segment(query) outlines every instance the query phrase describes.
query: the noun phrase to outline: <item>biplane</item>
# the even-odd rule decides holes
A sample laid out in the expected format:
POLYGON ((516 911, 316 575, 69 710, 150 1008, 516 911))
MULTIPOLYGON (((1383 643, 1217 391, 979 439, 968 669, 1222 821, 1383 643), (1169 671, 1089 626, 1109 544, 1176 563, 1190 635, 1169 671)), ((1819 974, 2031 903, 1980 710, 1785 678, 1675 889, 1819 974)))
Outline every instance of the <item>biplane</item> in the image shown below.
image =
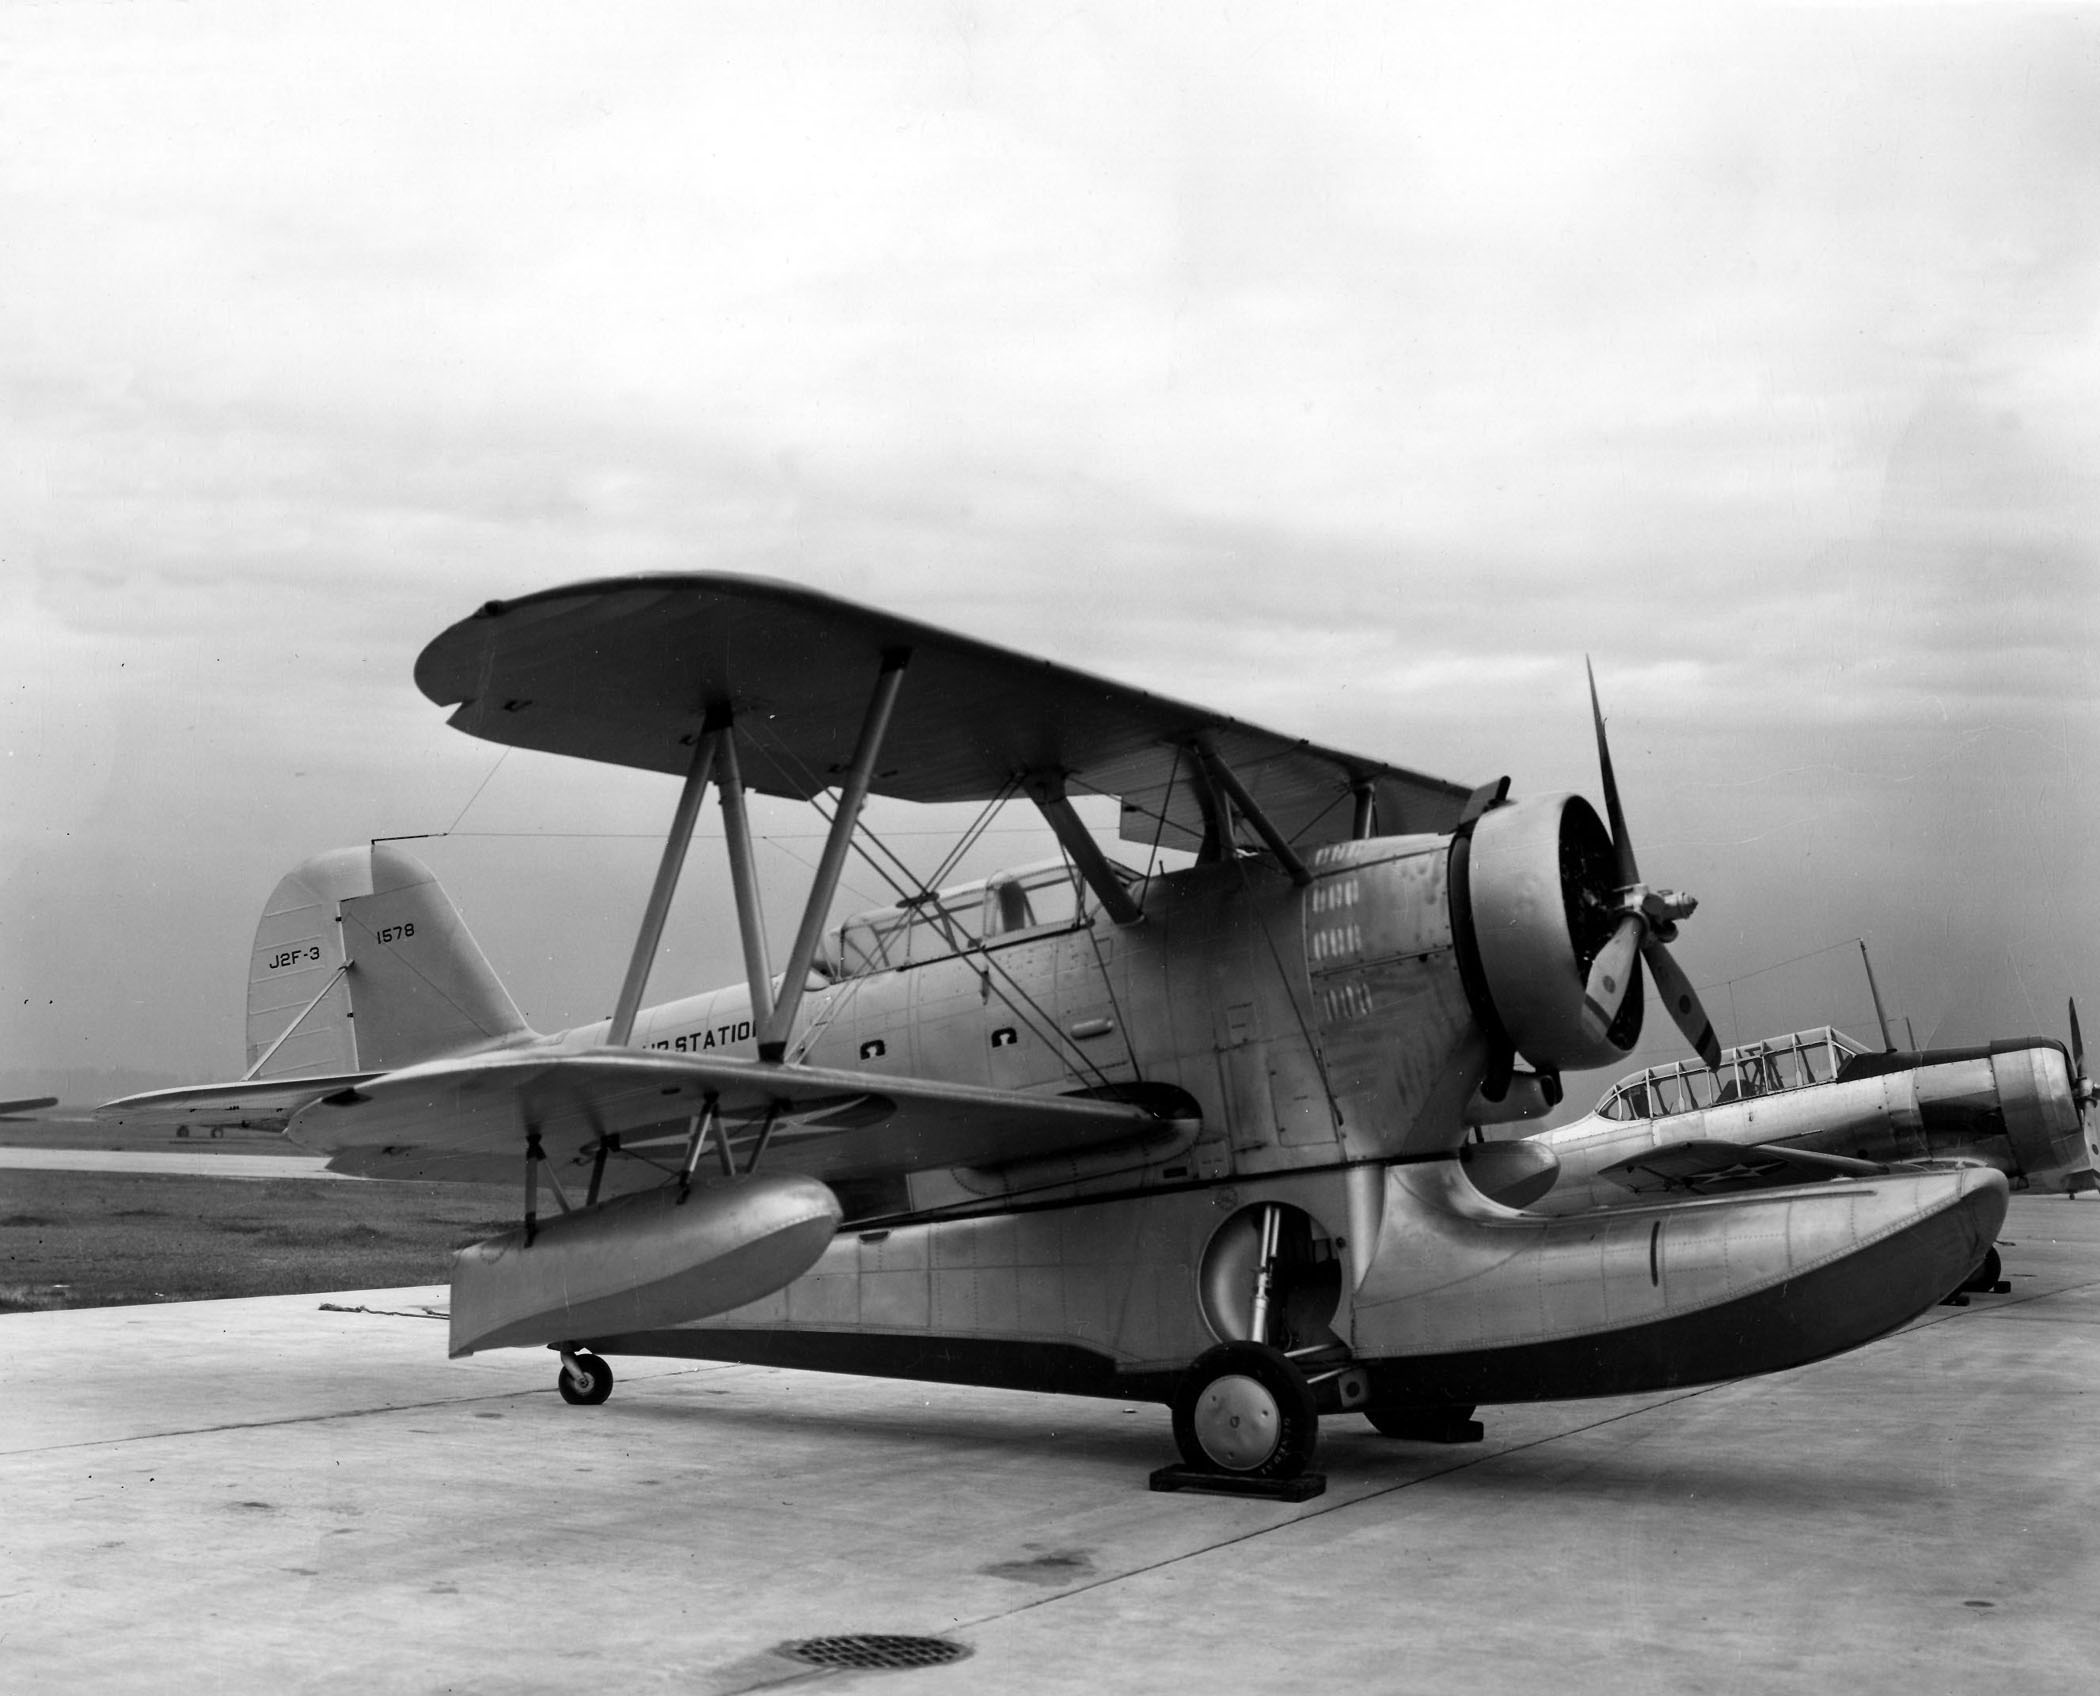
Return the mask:
MULTIPOLYGON (((1593 1112, 1570 1124, 1508 1142, 1469 1141, 1461 1155, 1474 1184, 1504 1204, 1554 1215, 1674 1196, 1714 1195, 1959 1163, 1977 1163, 2000 1170, 2014 1191, 2072 1196, 2100 1189, 2100 1130, 2094 1126, 2095 1084, 2087 1071, 2075 1001, 2069 1006, 2070 1045, 2035 1036, 1961 1048, 1876 1051, 1828 1025, 1725 1050, 1718 1066, 1667 1061, 1621 1078, 1604 1093, 1593 1112)), ((1993 1246, 1963 1288, 1997 1288, 2003 1267, 1993 1246)))
POLYGON ((1787 1368, 1878 1337, 1953 1290, 1991 1242, 2007 1202, 2003 1175, 1973 1168, 1634 1206, 1599 1216, 1535 1217, 1484 1198, 1460 1169, 1467 1125, 1536 1116, 1559 1098, 1561 1072, 1620 1060, 1640 1037, 1647 979, 1692 1044, 1717 1059, 1711 1026, 1666 946, 1696 903, 1639 878, 1591 685, 1607 818, 1576 794, 1512 797, 1507 779, 1468 789, 788 584, 719 574, 594 581, 488 604, 429 643, 415 680, 459 729, 502 745, 659 771, 680 785, 660 863, 610 1018, 551 1036, 530 1029, 426 868, 393 843, 324 853, 287 875, 265 907, 251 964, 246 1078, 112 1103, 110 1116, 275 1127, 354 1174, 515 1180, 518 1226, 458 1253, 451 1272, 450 1351, 549 1346, 570 1402, 604 1402, 617 1355, 691 1357, 1162 1402, 1190 1470, 1239 1481, 1290 1480, 1310 1464, 1321 1418, 1358 1413, 1391 1437, 1477 1439, 1481 1404, 1639 1392, 1787 1368), (895 904, 840 919, 833 910, 867 799, 1031 805, 1061 848, 1057 859, 965 883, 902 876, 895 904), (719 804, 744 981, 650 1006, 646 985, 705 794, 719 804), (829 821, 791 932, 768 924, 751 844, 751 794, 810 801, 829 821), (1176 853, 1174 869, 1119 864, 1072 803, 1113 797, 1119 843, 1176 853))

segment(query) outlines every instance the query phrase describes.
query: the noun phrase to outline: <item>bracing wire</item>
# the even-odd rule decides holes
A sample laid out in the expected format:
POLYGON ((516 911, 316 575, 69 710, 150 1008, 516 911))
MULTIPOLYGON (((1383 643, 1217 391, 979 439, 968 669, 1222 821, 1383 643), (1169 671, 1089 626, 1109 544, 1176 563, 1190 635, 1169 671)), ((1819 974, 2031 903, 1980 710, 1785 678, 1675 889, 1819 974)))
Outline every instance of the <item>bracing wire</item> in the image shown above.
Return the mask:
MULTIPOLYGON (((931 912, 933 928, 958 956, 975 955, 986 985, 1016 1017, 1054 1050, 1068 1053, 1079 1068, 1105 1087, 1111 1080, 1080 1047, 1064 1039, 1053 1016, 1030 995, 1004 963, 960 931, 952 917, 932 901, 939 883, 960 860, 1019 787, 1019 780, 1010 777, 943 861, 931 882, 919 880, 902 858, 863 821, 858 824, 850 844, 863 861, 895 892, 901 907, 918 908, 931 912), (888 858, 889 867, 876 858, 874 850, 888 858), (995 975, 1003 986, 991 983, 995 975)), ((811 789, 811 807, 830 825, 836 814, 826 809, 821 798, 823 788, 790 749, 776 746, 767 750, 785 765, 791 763, 811 789)))
POLYGON ((439 834, 449 836, 456 832, 460 823, 494 778, 512 751, 512 747, 504 746, 486 775, 472 793, 449 829, 439 834))

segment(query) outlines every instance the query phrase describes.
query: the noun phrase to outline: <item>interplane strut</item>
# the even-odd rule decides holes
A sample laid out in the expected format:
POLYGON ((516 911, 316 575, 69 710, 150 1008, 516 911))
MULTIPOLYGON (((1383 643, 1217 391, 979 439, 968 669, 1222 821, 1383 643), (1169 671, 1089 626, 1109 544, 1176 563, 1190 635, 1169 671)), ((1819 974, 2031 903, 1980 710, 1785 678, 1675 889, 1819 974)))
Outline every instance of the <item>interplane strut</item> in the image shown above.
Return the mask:
POLYGON ((873 780, 884 736, 910 656, 905 649, 887 651, 866 711, 855 752, 842 778, 839 800, 776 1001, 752 851, 745 792, 736 755, 733 712, 725 704, 710 708, 694 751, 606 1039, 608 1047, 627 1047, 710 780, 720 795, 734 896, 760 1060, 781 1062, 857 823, 873 780))
POLYGON ((784 1057, 787 1043, 858 820, 874 776, 876 763, 910 656, 909 649, 887 651, 865 715, 854 754, 840 788, 840 797, 782 982, 780 996, 766 1024, 760 1030, 758 1046, 761 1060, 777 1062, 784 1057))
POLYGON ((620 1047, 628 1043, 689 847, 717 752, 717 734, 705 730, 697 739, 689 768, 606 1039, 609 1046, 620 1047))

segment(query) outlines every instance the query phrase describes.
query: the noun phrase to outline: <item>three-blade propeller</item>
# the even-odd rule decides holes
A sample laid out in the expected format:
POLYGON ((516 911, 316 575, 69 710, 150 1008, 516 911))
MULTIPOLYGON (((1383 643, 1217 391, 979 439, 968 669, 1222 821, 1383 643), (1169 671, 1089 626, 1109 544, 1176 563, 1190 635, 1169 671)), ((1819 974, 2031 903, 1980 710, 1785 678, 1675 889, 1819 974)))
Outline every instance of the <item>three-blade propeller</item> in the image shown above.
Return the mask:
POLYGON ((1615 894, 1616 928, 1593 961, 1585 984, 1585 1016, 1599 1038, 1610 1030, 1635 982, 1641 960, 1645 961, 1672 1018, 1710 1069, 1720 1064, 1721 1049, 1710 1022, 1689 981, 1664 946, 1676 937, 1678 922, 1695 911, 1697 899, 1677 891, 1650 887, 1641 881, 1620 801, 1592 670, 1586 662, 1608 823, 1614 849, 1617 887, 1615 894))

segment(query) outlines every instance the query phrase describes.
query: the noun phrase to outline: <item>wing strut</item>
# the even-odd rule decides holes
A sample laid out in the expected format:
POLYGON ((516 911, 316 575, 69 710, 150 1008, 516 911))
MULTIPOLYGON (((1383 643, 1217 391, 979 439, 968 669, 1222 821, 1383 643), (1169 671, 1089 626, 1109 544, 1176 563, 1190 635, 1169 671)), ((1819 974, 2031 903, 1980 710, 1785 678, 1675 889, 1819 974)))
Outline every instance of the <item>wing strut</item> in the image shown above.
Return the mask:
POLYGON ((760 1058, 778 1063, 782 1058, 857 822, 875 775, 875 764, 909 657, 909 649, 886 651, 833 819, 776 1002, 774 998, 742 781, 735 750, 733 719, 727 706, 711 707, 695 744, 689 768, 606 1039, 608 1047, 625 1047, 629 1042, 709 781, 715 782, 724 816, 726 842, 760 1058))
POLYGON ((863 723, 855 752, 840 787, 840 796, 783 978, 779 997, 760 1033, 758 1046, 761 1061, 782 1061, 811 966, 833 900, 858 819, 875 774, 875 765, 910 655, 910 649, 887 649, 863 723))
POLYGON ((726 723, 721 734, 716 785, 725 825, 725 836, 749 988, 754 1029, 764 1029, 772 1015, 771 971, 765 936, 759 890, 753 865, 747 808, 731 729, 726 723))
POLYGON ((1193 746, 1201 767, 1218 789, 1228 797, 1236 810, 1254 829, 1273 853, 1294 884, 1302 888, 1312 882, 1312 875, 1287 840, 1257 804, 1238 778, 1205 739, 1198 739, 1193 746))
POLYGON ((712 720, 696 739, 694 753, 606 1039, 608 1046, 627 1046, 687 853, 716 756, 718 733, 712 720))
POLYGON ((1027 780, 1026 789, 1104 910, 1121 927, 1139 922, 1144 914, 1116 874, 1067 799, 1062 776, 1035 776, 1027 780))

